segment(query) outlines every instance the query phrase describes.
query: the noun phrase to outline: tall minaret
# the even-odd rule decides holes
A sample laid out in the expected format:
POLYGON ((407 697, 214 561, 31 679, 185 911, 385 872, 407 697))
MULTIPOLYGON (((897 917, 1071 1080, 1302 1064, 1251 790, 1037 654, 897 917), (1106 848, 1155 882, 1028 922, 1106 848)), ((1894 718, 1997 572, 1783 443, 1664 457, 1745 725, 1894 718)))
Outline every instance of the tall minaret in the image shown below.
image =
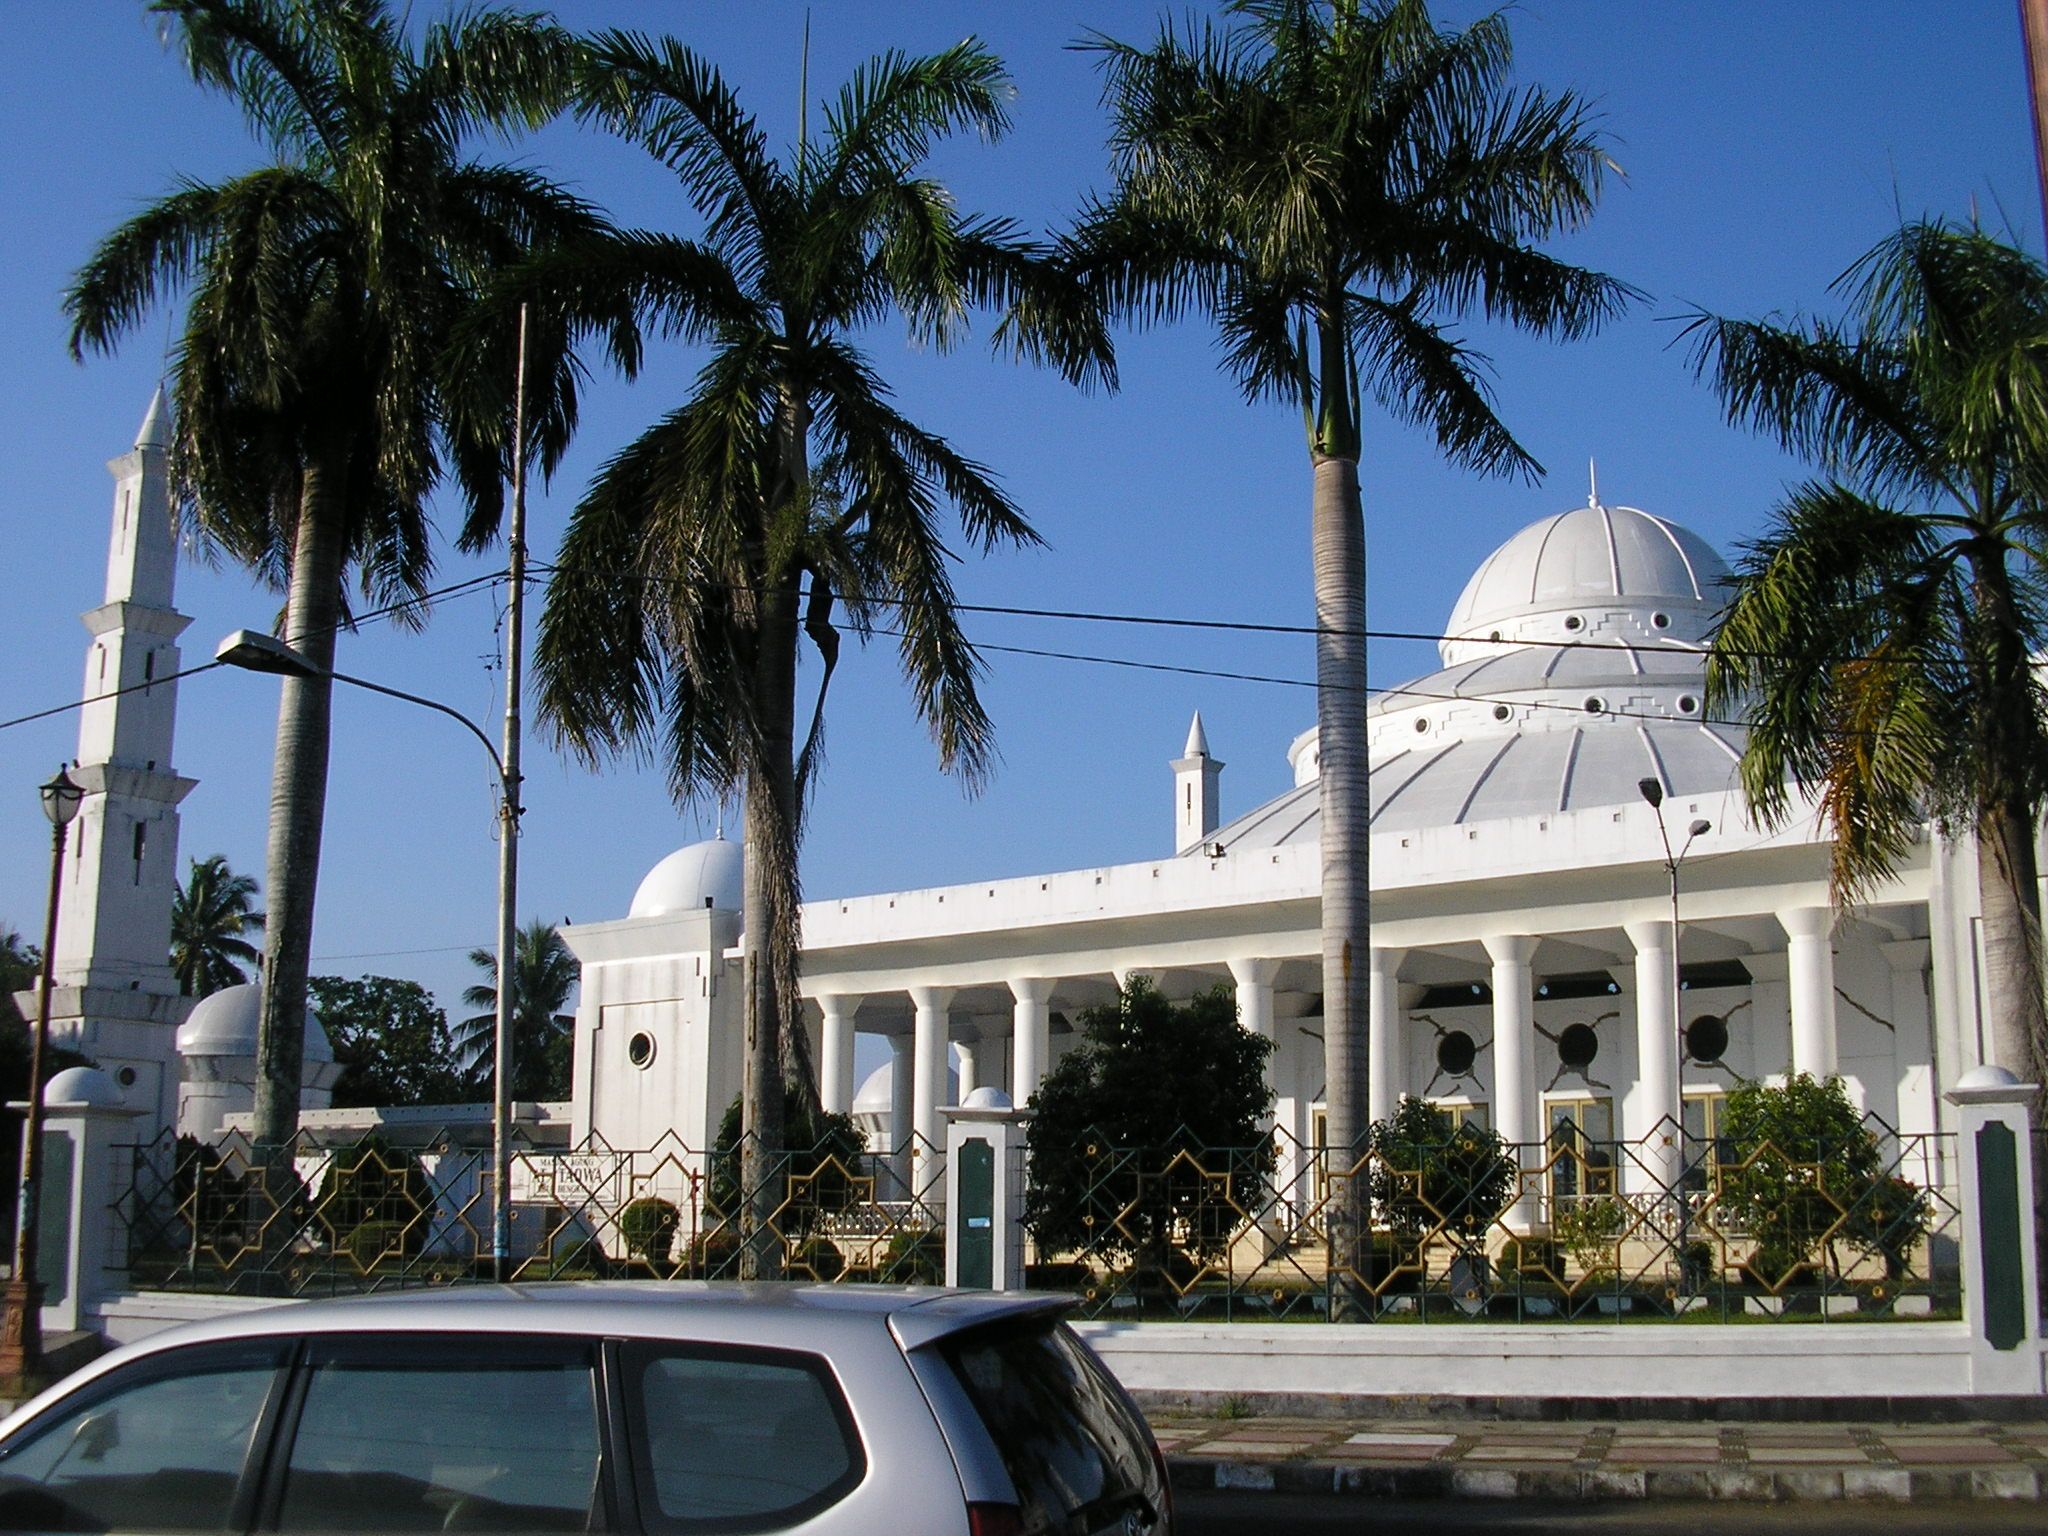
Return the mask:
POLYGON ((1175 777, 1175 803, 1176 853, 1184 853, 1205 841, 1219 826, 1219 776, 1225 764, 1211 756, 1200 714, 1195 712, 1182 757, 1171 762, 1175 777))
POLYGON ((70 833, 61 883, 52 1028, 61 1042, 96 1059, 122 1085, 129 1103, 172 1118, 177 1097, 172 1033, 191 1005, 179 993, 168 959, 171 909, 178 873, 179 804, 196 783, 175 773, 171 763, 177 686, 171 679, 179 669, 178 637, 191 621, 173 609, 176 553, 168 480, 169 429, 161 389, 152 400, 131 451, 108 462, 116 483, 104 602, 82 616, 90 634, 76 764, 70 775, 88 791, 70 833))

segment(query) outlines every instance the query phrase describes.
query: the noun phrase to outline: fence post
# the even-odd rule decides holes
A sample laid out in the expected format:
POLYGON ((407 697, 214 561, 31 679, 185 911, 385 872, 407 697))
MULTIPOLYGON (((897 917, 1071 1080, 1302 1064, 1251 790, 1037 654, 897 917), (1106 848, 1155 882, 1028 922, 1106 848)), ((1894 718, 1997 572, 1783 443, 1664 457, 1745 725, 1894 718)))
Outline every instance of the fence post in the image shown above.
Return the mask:
POLYGON ((947 1123, 945 1282, 950 1286, 1012 1290, 1023 1287, 1023 1146, 1028 1110, 1017 1110, 1001 1089, 977 1088, 962 1105, 942 1108, 947 1123))
POLYGON ((76 1067, 57 1073, 44 1084, 43 1150, 37 1271, 42 1287, 41 1325, 45 1338, 85 1328, 101 1300, 123 1286, 128 1253, 115 1206, 118 1196, 114 1150, 144 1109, 128 1105, 111 1077, 99 1068, 76 1067))
POLYGON ((1962 1247, 1965 1318, 1971 1338, 1971 1387, 1975 1393, 2037 1395, 2044 1391, 2039 1308, 2036 1291, 2032 1145, 2028 1109, 2040 1086, 2021 1083, 2009 1070, 1987 1064, 1967 1072, 1945 1095, 1958 1109, 1959 1189, 1965 1217, 1962 1247))

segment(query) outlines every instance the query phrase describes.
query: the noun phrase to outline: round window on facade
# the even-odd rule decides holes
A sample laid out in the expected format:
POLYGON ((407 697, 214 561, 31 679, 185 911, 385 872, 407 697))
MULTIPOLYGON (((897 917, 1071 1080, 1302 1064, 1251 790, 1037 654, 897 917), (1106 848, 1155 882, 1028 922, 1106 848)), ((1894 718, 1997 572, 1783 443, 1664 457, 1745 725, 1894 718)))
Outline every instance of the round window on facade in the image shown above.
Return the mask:
POLYGON ((656 1044, 653 1036, 649 1032, 641 1031, 633 1034, 627 1042, 627 1054, 629 1062, 636 1068, 645 1069, 650 1066, 656 1055, 656 1044))
POLYGON ((1604 713, 1606 708, 1604 700, 1596 696, 1590 696, 1585 699, 1583 707, 1586 713, 1593 715, 1599 715, 1604 713))
POLYGON ((1705 1064, 1719 1063, 1723 1058, 1730 1043, 1729 1029, 1725 1018, 1707 1013, 1696 1018, 1686 1027, 1684 1037, 1687 1056, 1691 1060, 1705 1064))
POLYGON ((1503 704, 1496 704, 1493 709, 1493 718, 1497 721, 1507 721, 1512 713, 1509 707, 1503 704))
POLYGON ((1502 632, 1498 630, 1492 630, 1489 635, 1489 642, 1499 642, 1502 638, 1502 632))
POLYGON ((1654 628, 1662 630, 1669 627, 1671 621, 1669 615, 1663 612, 1654 612, 1651 617, 1651 622, 1654 628))
POLYGON ((1680 697, 1678 701, 1678 708, 1681 714, 1690 715, 1695 714, 1699 708, 1699 701, 1694 696, 1686 695, 1680 697))
POLYGON ((1593 1064, 1599 1052, 1599 1038, 1595 1029, 1586 1023, 1574 1023, 1564 1029, 1557 1039, 1557 1051, 1560 1064, 1567 1070, 1582 1073, 1593 1064))
POLYGON ((1570 632, 1576 632, 1582 630, 1584 626, 1584 621, 1582 617, 1577 615, 1570 615, 1564 619, 1564 628, 1570 632))
POLYGON ((1429 724, 1426 718, 1418 717, 1414 724, 1414 729, 1418 734, 1427 732, 1429 728, 1429 724))
POLYGON ((1476 1060, 1477 1046, 1472 1036, 1461 1030, 1451 1030, 1438 1039, 1436 1058, 1439 1069, 1450 1077, 1463 1077, 1471 1072, 1476 1060))
POLYGON ((124 1089, 132 1087, 138 1082, 139 1074, 134 1066, 122 1066, 114 1073, 117 1084, 124 1089))

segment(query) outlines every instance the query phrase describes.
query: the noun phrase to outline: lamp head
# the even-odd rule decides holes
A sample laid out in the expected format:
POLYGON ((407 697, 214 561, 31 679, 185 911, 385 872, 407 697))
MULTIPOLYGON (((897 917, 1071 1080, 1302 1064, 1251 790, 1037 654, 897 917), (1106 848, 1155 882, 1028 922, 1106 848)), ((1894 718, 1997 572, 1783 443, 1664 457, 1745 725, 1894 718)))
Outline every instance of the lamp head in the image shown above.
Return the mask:
POLYGON ((215 659, 217 663, 261 673, 302 678, 313 678, 322 675, 319 669, 303 655, 275 637, 254 630, 240 629, 225 637, 216 648, 215 659))
POLYGON ((68 826, 77 813, 85 793, 84 788, 71 779, 61 765, 55 777, 40 787, 39 793, 44 813, 54 827, 61 828, 68 826))
POLYGON ((1660 779, 1653 777, 1644 777, 1638 781, 1638 789, 1641 796, 1653 809, 1661 807, 1664 796, 1663 788, 1660 779))
POLYGON ((1688 838, 1694 838, 1704 835, 1712 830, 1712 824, 1709 820, 1702 818, 1693 820, 1688 829, 1688 838))

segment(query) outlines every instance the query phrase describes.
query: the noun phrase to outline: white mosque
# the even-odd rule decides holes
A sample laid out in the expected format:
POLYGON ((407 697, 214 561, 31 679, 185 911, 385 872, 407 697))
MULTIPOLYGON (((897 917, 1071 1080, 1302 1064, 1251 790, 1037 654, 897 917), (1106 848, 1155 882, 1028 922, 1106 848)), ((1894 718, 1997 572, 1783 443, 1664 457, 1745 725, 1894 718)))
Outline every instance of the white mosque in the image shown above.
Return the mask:
MULTIPOLYGON (((1747 818, 1736 776, 1744 729, 1703 712, 1704 645, 1724 600, 1728 567, 1699 536, 1658 516, 1595 499, 1524 528, 1478 565, 1445 625, 1441 670, 1375 697, 1367 720, 1372 766, 1371 1114, 1385 1116, 1404 1094, 1424 1095, 1523 1144, 1566 1135, 1640 1141, 1669 1120, 1708 1135, 1733 1083, 1793 1071, 1840 1075, 1862 1107, 1906 1133, 1935 1130, 1948 1112, 1941 1091, 1987 1058, 1976 942, 1974 849, 1928 832, 1890 883, 1851 913, 1830 908, 1827 839, 1812 818, 1766 833, 1747 818), (1680 856, 1677 931, 1663 832, 1680 856)), ((1317 742, 1313 728, 1288 745, 1294 788, 1225 822, 1219 814, 1221 769, 1198 716, 1172 769, 1172 843, 1152 861, 805 904, 803 986, 825 1106, 869 1119, 886 1145, 944 1144, 942 1108, 985 1086, 1024 1102, 1073 1038, 1068 1020, 1141 972, 1174 996, 1223 983, 1234 989, 1244 1026, 1271 1037, 1277 1129, 1299 1145, 1317 1142, 1322 1099, 1317 742), (855 1038, 885 1039, 889 1064, 855 1083, 855 1038)), ((700 1148, 740 1086, 739 847, 719 840, 681 848, 647 873, 623 918, 564 930, 583 966, 571 1140, 594 1134, 616 1148, 652 1146, 667 1133, 700 1148)))

